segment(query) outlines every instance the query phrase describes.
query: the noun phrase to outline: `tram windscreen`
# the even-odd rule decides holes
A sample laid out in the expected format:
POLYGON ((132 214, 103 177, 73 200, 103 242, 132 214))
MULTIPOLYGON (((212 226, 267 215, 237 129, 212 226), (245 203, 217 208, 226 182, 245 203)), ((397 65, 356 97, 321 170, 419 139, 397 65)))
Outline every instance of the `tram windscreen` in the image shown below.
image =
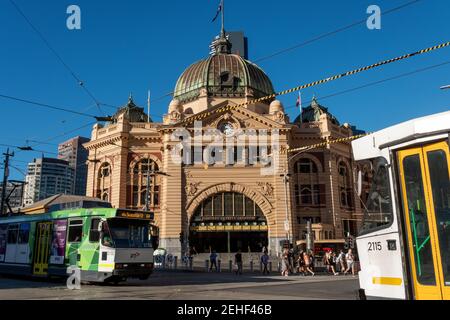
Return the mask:
POLYGON ((371 160, 372 176, 372 181, 368 192, 365 196, 364 215, 363 224, 361 229, 361 233, 366 233, 391 225, 393 217, 392 200, 390 189, 389 174, 386 159, 381 157, 371 160))
POLYGON ((149 231, 150 226, 148 221, 125 219, 109 219, 106 226, 104 224, 102 235, 102 241, 103 245, 119 248, 151 248, 152 246, 149 231))

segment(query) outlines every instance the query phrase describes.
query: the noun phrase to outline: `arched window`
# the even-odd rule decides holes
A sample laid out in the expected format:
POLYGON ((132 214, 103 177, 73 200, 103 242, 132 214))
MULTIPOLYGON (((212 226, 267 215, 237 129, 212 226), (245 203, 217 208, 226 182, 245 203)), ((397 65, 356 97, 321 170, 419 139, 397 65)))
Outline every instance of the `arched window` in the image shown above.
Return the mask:
POLYGON ((306 205, 311 205, 313 204, 313 200, 312 193, 311 189, 306 187, 301 190, 301 195, 300 200, 301 198, 301 204, 306 205))
POLYGON ((302 185, 294 184, 294 191, 295 201, 297 206, 318 206, 324 203, 323 199, 325 195, 321 194, 321 190, 320 185, 314 184, 316 185, 302 185))
POLYGON ((103 163, 100 167, 98 172, 97 179, 97 183, 96 194, 97 198, 101 199, 105 201, 110 201, 110 189, 112 184, 111 182, 111 178, 112 174, 111 165, 108 163, 103 163))
POLYGON ((325 185, 320 181, 319 168, 315 161, 309 158, 300 158, 294 165, 293 170, 295 174, 293 178, 295 183, 294 186, 294 190, 295 204, 298 206, 318 206, 326 203, 325 190, 325 185), (305 175, 309 175, 309 177, 305 177, 305 175))
POLYGON ((130 171, 130 183, 131 201, 127 201, 129 207, 136 209, 143 209, 147 203, 147 195, 149 208, 159 207, 160 203, 160 193, 161 179, 158 174, 159 168, 156 162, 151 159, 144 158, 133 166, 130 171))
POLYGON ((237 218, 263 218, 264 216, 262 211, 258 204, 243 194, 231 192, 224 192, 222 193, 218 193, 208 198, 202 202, 196 210, 194 216, 194 220, 215 219, 222 217, 226 220, 230 220, 232 217, 237 218))
POLYGON ((351 178, 351 173, 348 167, 345 163, 345 162, 342 161, 338 164, 339 182, 340 202, 342 207, 352 207, 352 199, 351 178))
POLYGON ((315 173, 319 172, 317 166, 313 160, 306 158, 304 158, 297 161, 294 166, 294 173, 296 174, 300 173, 301 174, 307 174, 315 173))

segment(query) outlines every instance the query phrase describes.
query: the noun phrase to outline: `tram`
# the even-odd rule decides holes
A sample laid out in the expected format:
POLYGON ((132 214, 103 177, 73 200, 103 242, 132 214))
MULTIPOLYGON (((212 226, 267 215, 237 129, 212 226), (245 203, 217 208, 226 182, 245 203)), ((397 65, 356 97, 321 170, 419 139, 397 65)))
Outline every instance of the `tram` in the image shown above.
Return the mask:
MULTIPOLYGON (((428 300, 450 300, 450 188, 449 177, 450 157, 449 153, 450 133, 450 111, 406 122, 353 141, 352 145, 355 160, 359 163, 359 167, 369 166, 373 173, 373 177, 367 199, 362 227, 356 241, 361 265, 359 276, 361 298, 374 298, 428 300)), ((362 173, 358 172, 358 191, 361 192, 362 173)))
POLYGON ((147 279, 153 271, 153 256, 155 241, 151 236, 152 230, 153 213, 128 210, 113 209, 108 203, 109 208, 82 208, 54 211, 41 214, 13 216, 0 219, 0 273, 9 274, 29 275, 37 277, 67 276, 68 268, 79 268, 81 276, 81 281, 92 282, 112 282, 116 283, 131 278, 147 279))

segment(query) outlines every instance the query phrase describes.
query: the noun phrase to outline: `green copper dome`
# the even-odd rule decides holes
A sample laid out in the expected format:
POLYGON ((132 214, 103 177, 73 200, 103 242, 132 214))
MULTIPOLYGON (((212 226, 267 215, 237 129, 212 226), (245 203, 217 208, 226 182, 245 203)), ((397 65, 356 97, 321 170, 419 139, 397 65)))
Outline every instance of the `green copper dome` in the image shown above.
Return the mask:
POLYGON ((303 108, 302 107, 302 111, 301 115, 296 118, 294 122, 296 124, 315 122, 319 121, 322 114, 327 114, 331 120, 331 122, 337 125, 340 125, 338 120, 329 112, 327 108, 323 106, 318 103, 316 98, 314 97, 310 106, 303 108))
POLYGON ((247 93, 253 95, 254 99, 273 94, 274 90, 272 83, 269 78, 260 67, 236 54, 230 54, 231 45, 226 39, 219 39, 215 54, 188 67, 179 78, 176 85, 174 93, 174 98, 184 103, 197 99, 202 91, 206 90, 208 96, 213 97, 226 97, 224 98, 245 97, 247 93))

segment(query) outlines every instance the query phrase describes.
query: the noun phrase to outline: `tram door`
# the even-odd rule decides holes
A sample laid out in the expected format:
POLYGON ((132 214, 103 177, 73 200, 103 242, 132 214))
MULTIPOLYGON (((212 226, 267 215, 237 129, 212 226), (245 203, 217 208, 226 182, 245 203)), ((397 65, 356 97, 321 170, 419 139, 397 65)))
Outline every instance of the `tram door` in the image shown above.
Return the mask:
POLYGON ((412 271, 412 284, 415 299, 441 299, 450 300, 450 174, 449 170, 450 166, 449 147, 446 141, 422 147, 405 150, 398 153, 401 185, 407 237, 407 241, 412 271))
POLYGON ((48 271, 48 267, 50 251, 50 244, 52 232, 52 222, 43 222, 37 224, 36 229, 36 237, 34 254, 33 263, 33 274, 43 276, 47 275, 48 271))

